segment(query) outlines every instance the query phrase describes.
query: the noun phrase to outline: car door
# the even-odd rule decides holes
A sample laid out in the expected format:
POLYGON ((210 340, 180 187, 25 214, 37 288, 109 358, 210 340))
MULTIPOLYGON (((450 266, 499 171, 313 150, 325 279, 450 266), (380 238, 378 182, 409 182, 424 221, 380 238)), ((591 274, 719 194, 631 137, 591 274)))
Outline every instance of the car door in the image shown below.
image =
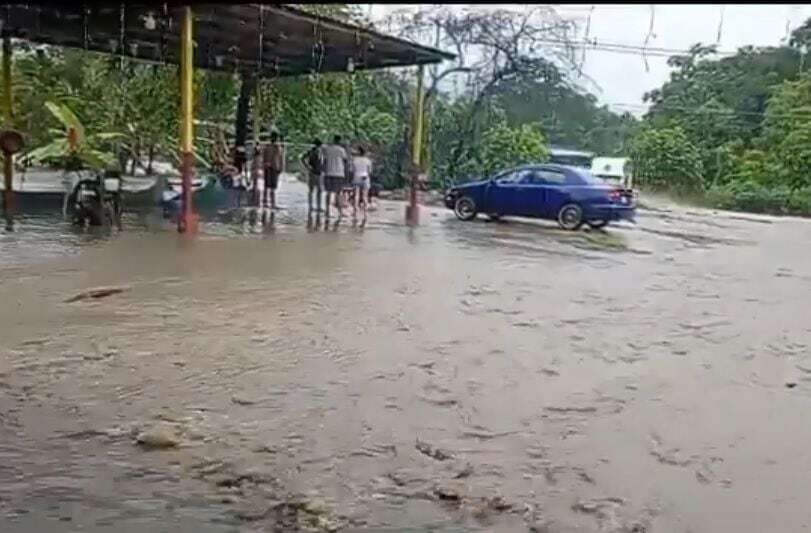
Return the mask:
POLYGON ((515 201, 517 212, 514 214, 530 217, 538 217, 542 216, 542 207, 544 200, 544 189, 545 183, 540 177, 535 169, 525 169, 521 174, 517 182, 516 187, 517 192, 515 201))
POLYGON ((523 174, 523 170, 517 170, 504 173, 492 180, 488 186, 484 210, 488 213, 503 215, 515 215, 520 214, 520 189, 519 182, 523 174))
POLYGON ((537 185, 540 190, 538 210, 540 216, 548 218, 556 218, 559 210, 569 198, 569 194, 566 187, 567 179, 565 173, 558 169, 544 168, 539 168, 534 170, 534 179, 537 180, 537 185))

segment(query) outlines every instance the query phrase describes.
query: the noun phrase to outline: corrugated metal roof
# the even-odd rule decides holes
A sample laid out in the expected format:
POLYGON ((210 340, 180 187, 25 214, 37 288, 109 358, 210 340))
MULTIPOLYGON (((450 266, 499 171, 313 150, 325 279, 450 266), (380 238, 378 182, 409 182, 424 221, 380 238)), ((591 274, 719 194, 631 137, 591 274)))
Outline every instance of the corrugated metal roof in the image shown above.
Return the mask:
MULTIPOLYGON (((192 8, 194 14, 195 66, 204 69, 254 72, 261 76, 284 76, 320 72, 347 71, 350 60, 355 70, 437 63, 455 57, 451 54, 341 21, 315 15, 287 5, 273 4, 194 4, 192 8)), ((0 6, 1 29, 14 37, 39 43, 78 48, 158 62, 178 63, 180 31, 183 5, 176 3, 35 2, 0 6)))

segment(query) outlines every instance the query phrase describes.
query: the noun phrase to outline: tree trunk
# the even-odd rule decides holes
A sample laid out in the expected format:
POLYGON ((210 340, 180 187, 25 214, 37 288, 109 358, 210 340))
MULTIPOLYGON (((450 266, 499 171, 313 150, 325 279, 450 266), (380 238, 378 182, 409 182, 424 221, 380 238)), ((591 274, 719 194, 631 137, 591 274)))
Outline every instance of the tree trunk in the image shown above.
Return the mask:
POLYGON ((126 173, 127 167, 127 162, 128 156, 126 151, 119 147, 118 152, 118 157, 119 169, 122 175, 126 173))
POLYGON ((135 146, 135 152, 133 155, 133 159, 131 165, 131 170, 130 174, 135 175, 136 170, 137 166, 140 162, 141 156, 141 139, 137 139, 135 146))
MULTIPOLYGON (((251 100, 256 84, 256 79, 253 75, 247 74, 242 74, 241 79, 240 94, 237 102, 237 106, 235 126, 235 147, 244 147, 247 140, 247 131, 251 100)), ((235 159, 234 164, 239 167, 238 163, 235 159)))
POLYGON ((155 144, 150 144, 148 148, 148 158, 146 171, 147 175, 152 175, 154 171, 153 170, 154 155, 155 149, 155 144))
POLYGON ((466 146, 475 144, 477 137, 477 119, 480 112, 486 99, 500 77, 499 76, 490 81, 485 87, 477 96, 471 107, 470 111, 466 119, 465 126, 459 135, 456 143, 451 153, 448 174, 454 180, 457 178, 456 173, 466 146))

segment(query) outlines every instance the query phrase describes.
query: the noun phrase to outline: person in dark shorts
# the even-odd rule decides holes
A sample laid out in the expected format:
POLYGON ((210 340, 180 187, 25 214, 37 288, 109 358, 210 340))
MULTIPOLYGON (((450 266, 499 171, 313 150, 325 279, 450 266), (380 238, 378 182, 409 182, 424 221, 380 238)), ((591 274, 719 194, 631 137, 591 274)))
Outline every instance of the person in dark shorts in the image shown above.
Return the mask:
POLYGON ((246 157, 245 146, 236 146, 234 152, 234 164, 238 172, 239 173, 243 173, 244 169, 247 158, 246 157))
MULTIPOLYGON (((326 218, 329 218, 330 214, 331 197, 337 199, 341 192, 345 182, 347 159, 347 153, 341 143, 341 139, 340 135, 335 135, 332 143, 323 147, 324 163, 324 177, 326 193, 326 218)), ((342 203, 338 202, 339 217, 343 217, 343 212, 342 203)))
POLYGON ((264 175, 264 182, 265 186, 263 199, 264 206, 276 209, 276 190, 278 186, 279 178, 284 170, 284 148, 276 132, 272 132, 270 136, 270 143, 266 145, 263 151, 264 175))
POLYGON ((301 162, 308 172, 308 212, 311 212, 313 208, 312 200, 313 192, 316 191, 316 205, 317 211, 321 211, 321 195, 324 184, 323 172, 324 164, 324 155, 321 140, 316 138, 313 143, 312 147, 302 155, 301 162))

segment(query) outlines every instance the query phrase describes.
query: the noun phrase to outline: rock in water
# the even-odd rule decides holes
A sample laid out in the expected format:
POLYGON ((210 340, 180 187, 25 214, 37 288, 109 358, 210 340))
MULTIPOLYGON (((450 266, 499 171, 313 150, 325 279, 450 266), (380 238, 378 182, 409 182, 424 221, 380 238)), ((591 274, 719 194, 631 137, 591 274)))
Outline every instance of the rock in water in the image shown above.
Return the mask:
POLYGON ((179 437, 172 428, 164 427, 155 427, 141 432, 136 438, 136 443, 144 448, 159 449, 175 448, 179 445, 180 441, 179 437))

